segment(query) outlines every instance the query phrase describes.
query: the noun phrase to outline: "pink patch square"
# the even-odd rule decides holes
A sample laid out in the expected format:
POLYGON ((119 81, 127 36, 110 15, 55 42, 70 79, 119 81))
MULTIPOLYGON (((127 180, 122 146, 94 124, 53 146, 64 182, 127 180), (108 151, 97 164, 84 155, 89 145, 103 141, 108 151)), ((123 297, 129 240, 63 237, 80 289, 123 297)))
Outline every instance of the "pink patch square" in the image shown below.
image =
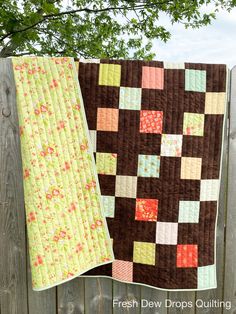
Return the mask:
POLYGON ((197 245, 187 244, 185 245, 177 245, 177 267, 185 268, 190 267, 198 267, 198 247, 197 245))
POLYGON ((155 89, 163 89, 164 87, 164 70, 163 68, 153 67, 143 66, 142 69, 142 88, 155 89))
POLYGON ((119 260, 115 260, 112 264, 112 277, 115 279, 128 282, 133 282, 133 263, 128 261, 119 260))
POLYGON ((135 220, 148 221, 155 221, 157 220, 158 208, 158 200, 156 199, 136 199, 136 205, 135 220))
POLYGON ((140 132, 143 133, 153 133, 160 134, 162 133, 163 113, 162 111, 146 110, 141 110, 140 113, 140 132))

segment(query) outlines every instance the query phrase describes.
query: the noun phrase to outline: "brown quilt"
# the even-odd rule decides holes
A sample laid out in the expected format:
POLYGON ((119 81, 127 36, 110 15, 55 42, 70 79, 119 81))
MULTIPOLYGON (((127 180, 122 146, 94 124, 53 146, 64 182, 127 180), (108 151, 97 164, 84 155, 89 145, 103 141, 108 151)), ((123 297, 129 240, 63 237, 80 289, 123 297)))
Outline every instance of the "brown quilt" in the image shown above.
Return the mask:
POLYGON ((155 61, 89 60, 79 62, 79 78, 94 151, 104 207, 115 256, 115 262, 91 270, 85 274, 109 276, 121 281, 139 283, 163 289, 178 289, 202 290, 216 287, 215 246, 215 230, 219 187, 222 135, 226 98, 226 82, 227 70, 225 65, 196 64, 188 63, 175 64, 155 61))

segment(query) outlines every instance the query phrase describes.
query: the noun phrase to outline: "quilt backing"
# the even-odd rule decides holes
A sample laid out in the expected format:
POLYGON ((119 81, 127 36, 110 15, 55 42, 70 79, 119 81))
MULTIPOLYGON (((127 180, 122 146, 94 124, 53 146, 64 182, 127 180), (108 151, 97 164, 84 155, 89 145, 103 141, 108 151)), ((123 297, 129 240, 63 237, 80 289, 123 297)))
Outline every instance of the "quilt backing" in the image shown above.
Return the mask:
POLYGON ((22 57, 12 59, 17 93, 17 105, 19 120, 24 182, 24 192, 29 245, 29 251, 33 286, 33 290, 43 290, 69 280, 94 267, 111 262, 113 258, 113 253, 105 219, 102 213, 100 193, 84 110, 73 59, 69 58, 22 57))
POLYGON ((176 64, 166 62, 150 61, 98 60, 80 60, 79 65, 79 79, 96 162, 104 209, 113 246, 115 261, 111 264, 101 266, 89 271, 86 275, 102 275, 126 282, 140 283, 158 288, 179 290, 183 289, 198 290, 216 288, 215 245, 215 231, 219 190, 222 135, 226 100, 226 86, 227 70, 225 65, 184 63, 176 64))

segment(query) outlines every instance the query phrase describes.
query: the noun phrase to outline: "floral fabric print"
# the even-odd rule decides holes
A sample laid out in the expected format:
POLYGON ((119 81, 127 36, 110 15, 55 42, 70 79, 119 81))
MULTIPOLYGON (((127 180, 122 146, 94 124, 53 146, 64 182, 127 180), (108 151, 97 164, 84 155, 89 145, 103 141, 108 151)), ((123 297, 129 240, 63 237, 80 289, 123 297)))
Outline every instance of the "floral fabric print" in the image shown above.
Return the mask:
POLYGON ((88 143, 88 133, 83 106, 72 58, 56 58, 26 57, 26 58, 12 58, 17 92, 17 103, 19 119, 24 181, 24 189, 30 257, 33 287, 36 290, 42 290, 69 280, 90 269, 112 261, 113 255, 107 227, 102 213, 99 188, 94 166, 90 143, 88 143))
POLYGON ((141 110, 140 113, 140 132, 143 133, 152 133, 161 134, 162 132, 163 111, 146 110, 141 110))
POLYGON ((190 113, 186 113, 185 111, 184 116, 183 134, 186 135, 199 136, 203 136, 204 132, 204 114, 190 113))
POLYGON ((136 205, 135 220, 148 221, 157 221, 158 207, 158 200, 156 199, 137 199, 136 201, 136 205))

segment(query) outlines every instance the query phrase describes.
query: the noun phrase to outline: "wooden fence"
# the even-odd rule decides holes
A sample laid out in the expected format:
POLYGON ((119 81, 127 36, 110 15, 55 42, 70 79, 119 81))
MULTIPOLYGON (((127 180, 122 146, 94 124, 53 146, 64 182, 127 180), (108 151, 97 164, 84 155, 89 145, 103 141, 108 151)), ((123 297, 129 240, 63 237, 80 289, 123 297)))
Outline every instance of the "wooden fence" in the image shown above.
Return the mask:
POLYGON ((20 150, 14 81, 10 59, 0 59, 0 215, 0 314, 75 314, 84 313, 88 314, 133 313, 137 314, 156 313, 165 314, 170 313, 210 313, 214 314, 227 313, 236 313, 236 181, 236 66, 231 72, 231 84, 230 99, 228 109, 228 118, 225 128, 223 163, 220 196, 217 235, 217 259, 218 289, 199 292, 167 292, 136 285, 119 283, 108 278, 78 278, 57 287, 41 292, 33 292, 31 288, 31 279, 27 249, 21 163, 20 150), (142 299, 165 302, 167 298, 173 301, 192 301, 195 305, 195 300, 200 298, 205 301, 214 300, 228 300, 232 302, 230 311, 224 308, 199 308, 195 306, 184 310, 173 308, 167 308, 163 305, 159 308, 141 307, 140 303, 142 299), (137 301, 139 306, 130 308, 113 306, 113 299, 137 301))

